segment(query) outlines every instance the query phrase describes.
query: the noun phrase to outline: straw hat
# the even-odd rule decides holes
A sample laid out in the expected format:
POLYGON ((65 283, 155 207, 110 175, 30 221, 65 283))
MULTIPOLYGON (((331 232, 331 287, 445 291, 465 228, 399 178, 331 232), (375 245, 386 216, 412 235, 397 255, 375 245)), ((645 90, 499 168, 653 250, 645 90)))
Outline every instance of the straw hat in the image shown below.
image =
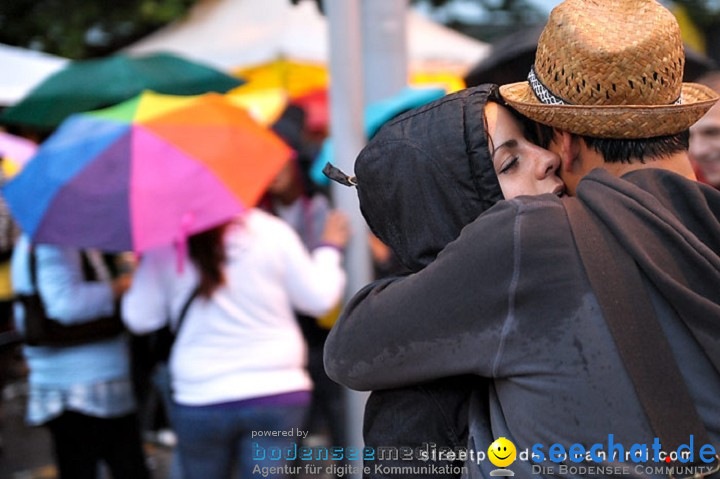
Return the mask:
POLYGON ((553 10, 538 43, 535 62, 526 81, 500 87, 501 96, 516 110, 537 122, 581 135, 609 138, 647 138, 677 133, 686 129, 704 115, 719 97, 712 90, 702 85, 682 82, 683 68, 685 57, 679 26, 671 13, 654 0, 567 0, 553 10))

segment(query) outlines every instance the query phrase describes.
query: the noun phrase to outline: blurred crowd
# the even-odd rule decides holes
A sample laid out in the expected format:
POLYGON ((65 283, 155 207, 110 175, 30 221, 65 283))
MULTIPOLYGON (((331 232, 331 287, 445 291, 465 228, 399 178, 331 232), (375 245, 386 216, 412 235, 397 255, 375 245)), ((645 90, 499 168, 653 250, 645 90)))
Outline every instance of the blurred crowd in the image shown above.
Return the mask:
MULTIPOLYGON (((176 449, 169 477, 231 477, 234 470, 249 478, 255 465, 277 465, 277 461, 253 461, 252 441, 265 447, 287 447, 291 442, 283 435, 251 440, 251 431, 305 431, 304 444, 346 445, 347 441, 343 389, 325 375, 322 359, 324 341, 342 305, 346 282, 342 253, 351 233, 346 215, 334 210, 327 189, 315 184, 308 175, 323 136, 307 130, 304 109, 290 105, 271 128, 295 152, 269 186, 258 205, 242 215, 187 238, 187 245, 154 248, 140 255, 107 252, 34 242, 20 231, 4 203, 0 204, 0 297, 3 363, 1 384, 26 373, 29 389, 26 420, 30 426, 45 426, 51 435, 58 478, 96 478, 102 462, 114 478, 151 478, 142 446, 149 439, 176 449), (32 338, 26 328, 29 303, 12 301, 29 297, 38 292, 44 315, 67 327, 32 338), (6 366, 22 350, 24 358, 21 372, 6 366), (84 331, 71 329, 79 325, 88 326, 84 331)), ((388 274, 400 270, 388 249, 374 238, 372 249, 377 274, 388 274)))

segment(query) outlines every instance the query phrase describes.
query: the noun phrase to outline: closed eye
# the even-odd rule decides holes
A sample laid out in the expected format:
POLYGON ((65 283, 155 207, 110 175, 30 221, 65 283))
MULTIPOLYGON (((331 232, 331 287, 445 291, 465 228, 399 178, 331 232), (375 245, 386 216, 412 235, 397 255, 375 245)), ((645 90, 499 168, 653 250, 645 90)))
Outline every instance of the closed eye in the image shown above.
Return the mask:
POLYGON ((515 156, 516 157, 512 157, 509 161, 504 164, 499 172, 500 175, 509 171, 518 165, 519 157, 515 156))

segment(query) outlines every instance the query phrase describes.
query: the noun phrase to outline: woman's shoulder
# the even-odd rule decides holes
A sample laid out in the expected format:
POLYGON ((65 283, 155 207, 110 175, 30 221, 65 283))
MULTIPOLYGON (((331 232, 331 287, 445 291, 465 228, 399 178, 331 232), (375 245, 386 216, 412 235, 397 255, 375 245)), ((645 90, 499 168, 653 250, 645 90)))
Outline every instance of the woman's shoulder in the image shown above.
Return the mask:
POLYGON ((236 224, 242 227, 268 229, 276 229, 278 228, 283 229, 289 227, 285 221, 278 217, 268 212, 258 208, 252 208, 243 216, 238 218, 235 223, 236 224))
POLYGON ((275 238, 282 240, 284 234, 294 234, 292 228, 283 220, 269 213, 253 207, 244 215, 235 220, 229 232, 230 239, 246 237, 262 238, 264 240, 269 240, 275 238))

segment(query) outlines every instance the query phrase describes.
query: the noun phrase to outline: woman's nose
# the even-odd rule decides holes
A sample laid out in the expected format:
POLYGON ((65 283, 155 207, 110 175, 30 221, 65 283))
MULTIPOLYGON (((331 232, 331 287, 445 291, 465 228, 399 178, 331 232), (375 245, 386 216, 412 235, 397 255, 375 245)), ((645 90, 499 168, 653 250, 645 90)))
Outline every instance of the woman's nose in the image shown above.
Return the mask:
POLYGON ((537 163, 537 167, 536 171, 539 179, 542 179, 548 176, 555 174, 560 164, 560 160, 559 156, 547 150, 538 147, 537 163))

